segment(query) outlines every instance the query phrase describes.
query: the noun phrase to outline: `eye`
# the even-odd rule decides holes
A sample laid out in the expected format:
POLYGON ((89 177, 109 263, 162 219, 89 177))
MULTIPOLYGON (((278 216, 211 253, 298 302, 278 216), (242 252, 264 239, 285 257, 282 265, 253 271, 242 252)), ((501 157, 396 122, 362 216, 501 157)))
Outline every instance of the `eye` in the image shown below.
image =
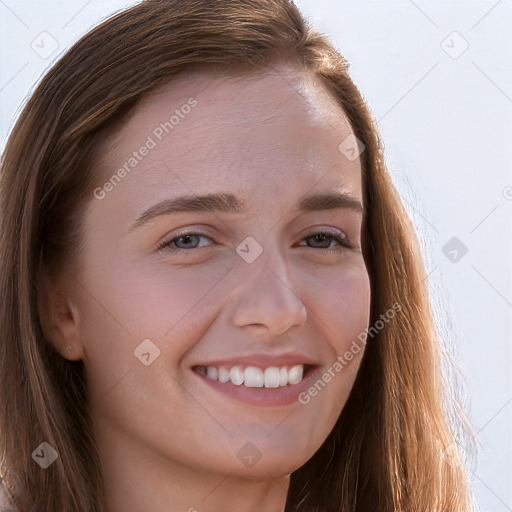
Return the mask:
MULTIPOLYGON (((213 241, 211 237, 199 232, 191 231, 188 232, 182 232, 169 239, 165 239, 157 245, 157 249, 165 249, 173 251, 193 249, 206 246, 197 244, 201 238, 213 241)), ((313 244, 322 244, 325 246, 318 246, 307 244, 310 248, 327 249, 331 249, 331 244, 333 240, 343 247, 348 248, 352 247, 345 235, 341 232, 326 230, 322 230, 313 233, 303 238, 303 240, 311 239, 313 244), (327 246, 324 245, 327 241, 327 246)))
POLYGON ((340 246, 351 249, 352 247, 345 235, 341 232, 328 230, 321 230, 313 233, 305 237, 304 240, 313 240, 313 244, 322 244, 324 245, 320 247, 313 245, 308 244, 309 247, 324 249, 329 249, 333 246, 330 245, 332 241, 336 241, 340 246), (326 241, 328 245, 325 245, 326 241))
POLYGON ((170 239, 165 239, 158 244, 158 249, 181 250, 193 249, 201 246, 197 245, 199 238, 205 238, 211 241, 213 240, 206 235, 202 233, 198 232, 182 232, 170 239))

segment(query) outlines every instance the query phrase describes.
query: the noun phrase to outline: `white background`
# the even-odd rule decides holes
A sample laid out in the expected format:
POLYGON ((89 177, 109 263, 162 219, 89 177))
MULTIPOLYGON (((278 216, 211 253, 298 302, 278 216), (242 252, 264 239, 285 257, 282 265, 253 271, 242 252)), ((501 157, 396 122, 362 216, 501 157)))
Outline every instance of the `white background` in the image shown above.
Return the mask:
MULTIPOLYGON (((419 231, 426 255, 432 297, 442 338, 458 360, 464 374, 469 411, 476 432, 479 449, 477 465, 471 473, 473 488, 482 512, 512 512, 512 385, 511 381, 512 315, 511 238, 512 178, 512 2, 508 0, 449 2, 410 0, 377 1, 297 0, 296 4, 321 31, 332 37, 339 50, 350 61, 351 75, 368 102, 382 134, 389 170, 419 231), (456 248, 458 261, 452 261, 443 252, 444 245, 455 236, 468 250, 464 255, 456 248)), ((2 148, 24 101, 47 68, 80 36, 113 12, 135 3, 124 0, 0 0, 1 31, 0 78, 0 143, 2 148)))

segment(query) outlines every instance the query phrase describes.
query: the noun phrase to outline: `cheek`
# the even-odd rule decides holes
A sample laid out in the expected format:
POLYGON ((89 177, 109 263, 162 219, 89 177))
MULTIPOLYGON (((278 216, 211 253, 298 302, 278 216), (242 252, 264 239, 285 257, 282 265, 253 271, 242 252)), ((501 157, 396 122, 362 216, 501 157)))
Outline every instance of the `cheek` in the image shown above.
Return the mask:
POLYGON ((174 328, 181 328, 197 321, 208 304, 208 296, 229 269, 213 267, 198 272, 197 268, 172 269, 162 263, 156 266, 146 265, 131 266, 127 265, 118 267, 115 271, 99 273, 89 279, 90 287, 95 290, 95 298, 103 307, 100 316, 106 316, 107 322, 113 320, 128 333, 133 342, 147 338, 162 340, 166 338, 174 328))
POLYGON ((201 318, 207 315, 209 293, 221 279, 225 272, 219 268, 199 273, 192 269, 169 270, 168 266, 161 264, 157 270, 153 267, 141 265, 133 266, 121 262, 116 266, 98 266, 85 273, 80 279, 84 291, 80 306, 80 336, 85 352, 85 362, 91 393, 100 396, 122 378, 127 372, 144 368, 133 352, 148 338, 161 352, 152 367, 174 365, 194 342, 196 332, 201 324, 201 318))
POLYGON ((358 267, 347 273, 339 279, 333 292, 336 294, 336 300, 334 300, 331 307, 330 316, 334 321, 334 331, 341 334, 333 339, 333 344, 338 354, 343 354, 350 346, 353 340, 357 340, 360 335, 368 326, 370 311, 371 292, 370 287, 369 277, 365 268, 358 267))
POLYGON ((365 348, 365 334, 369 323, 371 294, 369 278, 365 267, 359 266, 346 273, 337 281, 333 291, 337 298, 331 303, 328 315, 332 320, 332 331, 329 340, 334 352, 334 360, 330 371, 337 377, 331 377, 334 384, 333 388, 341 389, 343 395, 351 388, 356 377, 365 348))
POLYGON ((318 325, 336 354, 343 354, 357 337, 367 328, 370 314, 371 291, 369 278, 366 268, 362 262, 357 264, 350 266, 337 273, 332 273, 329 279, 320 280, 310 297, 310 308, 319 320, 318 325))
POLYGON ((322 368, 307 391, 298 399, 318 421, 322 428, 311 430, 310 435, 320 444, 332 429, 346 402, 353 386, 365 347, 361 334, 365 332, 369 321, 371 295, 369 277, 364 265, 355 265, 331 276, 326 287, 323 279, 324 286, 320 288, 318 284, 310 298, 310 305, 317 328, 322 333, 326 343, 327 350, 325 354, 326 365, 322 368))

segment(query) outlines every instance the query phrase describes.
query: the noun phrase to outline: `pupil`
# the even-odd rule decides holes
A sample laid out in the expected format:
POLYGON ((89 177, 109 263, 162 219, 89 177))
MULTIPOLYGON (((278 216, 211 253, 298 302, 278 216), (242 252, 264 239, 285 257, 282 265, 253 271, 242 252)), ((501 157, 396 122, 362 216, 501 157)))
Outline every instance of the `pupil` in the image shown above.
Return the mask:
POLYGON ((326 236, 327 235, 321 234, 316 234, 311 237, 314 239, 314 243, 318 243, 321 244, 327 242, 328 245, 330 242, 326 236))
POLYGON ((180 237, 180 240, 186 245, 190 245, 191 239, 192 241, 192 236, 190 235, 184 235, 180 237))

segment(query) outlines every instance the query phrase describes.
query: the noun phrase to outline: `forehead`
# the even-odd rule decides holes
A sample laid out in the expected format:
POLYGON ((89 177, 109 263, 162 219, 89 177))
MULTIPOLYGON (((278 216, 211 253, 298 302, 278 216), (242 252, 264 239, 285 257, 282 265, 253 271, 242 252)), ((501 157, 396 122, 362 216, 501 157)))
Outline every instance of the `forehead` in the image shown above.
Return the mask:
POLYGON ((192 96, 200 102, 200 109, 205 115, 217 111, 219 122, 232 121, 238 119, 248 122, 260 122, 268 119, 268 109, 274 109, 282 116, 290 117, 301 115, 307 120, 318 125, 348 125, 348 121, 341 107, 318 78, 309 71, 288 65, 283 65, 260 71, 237 75, 233 70, 230 74, 220 76, 218 73, 194 71, 178 76, 143 99, 135 113, 139 120, 156 115, 160 118, 168 109, 171 114, 174 107, 182 107, 192 96))
POLYGON ((357 195, 360 184, 360 159, 348 160, 338 147, 352 132, 349 122, 341 107, 320 82, 308 72, 288 67, 280 67, 256 74, 224 77, 198 72, 180 76, 143 99, 122 126, 104 142, 100 151, 103 176, 107 180, 123 167, 123 194, 129 194, 129 186, 139 194, 130 201, 144 205, 142 190, 152 190, 153 195, 177 195, 181 193, 198 193, 230 189, 252 191, 256 189, 293 190, 301 180, 306 188, 323 179, 324 187, 350 189, 357 195))

